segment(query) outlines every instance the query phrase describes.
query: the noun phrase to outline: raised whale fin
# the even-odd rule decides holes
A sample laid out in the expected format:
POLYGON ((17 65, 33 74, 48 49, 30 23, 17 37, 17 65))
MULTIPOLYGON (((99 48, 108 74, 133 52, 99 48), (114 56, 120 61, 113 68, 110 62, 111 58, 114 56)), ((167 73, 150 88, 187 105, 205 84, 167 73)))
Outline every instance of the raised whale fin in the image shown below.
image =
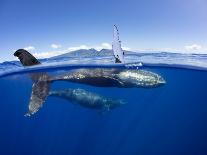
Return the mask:
POLYGON ((121 41, 119 39, 119 33, 118 29, 116 25, 114 25, 113 32, 113 37, 112 48, 114 55, 115 59, 115 63, 124 63, 124 52, 121 47, 121 41))

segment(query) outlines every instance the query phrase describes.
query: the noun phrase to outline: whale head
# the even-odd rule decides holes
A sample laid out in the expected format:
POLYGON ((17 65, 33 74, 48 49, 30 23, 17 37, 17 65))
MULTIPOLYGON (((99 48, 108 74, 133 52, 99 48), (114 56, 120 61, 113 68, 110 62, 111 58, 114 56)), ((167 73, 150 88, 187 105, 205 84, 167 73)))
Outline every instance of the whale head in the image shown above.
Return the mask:
POLYGON ((124 85, 131 87, 138 87, 149 88, 161 86, 165 84, 166 82, 163 77, 153 72, 148 71, 144 70, 127 70, 123 71, 118 74, 118 78, 123 84, 124 85))

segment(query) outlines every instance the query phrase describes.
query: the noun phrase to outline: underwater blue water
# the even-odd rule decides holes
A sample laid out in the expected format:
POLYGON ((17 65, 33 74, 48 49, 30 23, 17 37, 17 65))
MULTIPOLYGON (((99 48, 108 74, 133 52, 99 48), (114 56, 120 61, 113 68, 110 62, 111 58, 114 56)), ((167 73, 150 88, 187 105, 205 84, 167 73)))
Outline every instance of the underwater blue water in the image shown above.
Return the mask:
MULTIPOLYGON (((29 118, 24 116, 28 108, 28 104, 31 93, 32 82, 27 74, 16 74, 0 78, 0 154, 5 155, 11 154, 32 155, 114 155, 140 155, 149 155, 153 154, 160 155, 177 155, 181 154, 196 155, 207 155, 207 71, 203 70, 188 69, 170 66, 172 67, 147 66, 142 68, 160 74, 167 82, 164 86, 150 89, 138 88, 102 88, 62 81, 56 82, 52 84, 52 89, 81 88, 107 97, 124 100, 127 104, 123 105, 103 114, 92 109, 88 109, 71 103, 61 98, 49 97, 38 113, 29 118)), ((57 70, 49 74, 54 74, 61 71, 57 70)), ((70 70, 65 68, 64 71, 70 70)))

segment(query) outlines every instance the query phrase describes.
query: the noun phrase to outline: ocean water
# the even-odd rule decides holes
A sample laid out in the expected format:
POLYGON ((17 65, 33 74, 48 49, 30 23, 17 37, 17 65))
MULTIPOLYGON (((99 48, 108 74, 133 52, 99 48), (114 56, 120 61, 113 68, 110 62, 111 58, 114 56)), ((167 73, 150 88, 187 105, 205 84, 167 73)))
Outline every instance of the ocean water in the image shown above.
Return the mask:
MULTIPOLYGON (((23 69, 18 62, 6 62, 1 64, 0 81, 0 147, 0 154, 5 155, 13 154, 48 155, 131 155, 172 155, 186 154, 191 155, 207 155, 207 72, 204 65, 200 66, 196 64, 204 64, 206 59, 199 61, 200 57, 194 61, 188 65, 184 62, 180 66, 167 63, 166 59, 164 65, 158 64, 155 56, 150 59, 154 60, 154 64, 144 64, 140 68, 140 64, 116 65, 107 64, 101 65, 93 64, 93 65, 66 63, 59 64, 64 61, 59 60, 58 64, 47 62, 51 60, 44 60, 45 63, 41 66, 23 69), (131 69, 142 69, 154 72, 162 76, 168 82, 163 86, 149 89, 139 88, 119 88, 95 87, 87 85, 63 81, 53 82, 51 90, 59 90, 71 88, 79 88, 105 96, 110 98, 122 100, 127 103, 123 105, 103 114, 95 110, 75 105, 64 99, 52 97, 48 97, 42 108, 36 114, 29 118, 24 116, 28 109, 28 103, 30 98, 32 86, 32 82, 27 73, 43 71, 53 75, 68 72, 72 69, 83 68, 88 68, 101 67, 112 68, 121 67, 131 69)), ((90 58, 86 58, 85 62, 91 62, 90 58)), ((170 58, 170 63, 174 60, 170 58)), ((173 62, 176 63, 176 58, 173 62)))

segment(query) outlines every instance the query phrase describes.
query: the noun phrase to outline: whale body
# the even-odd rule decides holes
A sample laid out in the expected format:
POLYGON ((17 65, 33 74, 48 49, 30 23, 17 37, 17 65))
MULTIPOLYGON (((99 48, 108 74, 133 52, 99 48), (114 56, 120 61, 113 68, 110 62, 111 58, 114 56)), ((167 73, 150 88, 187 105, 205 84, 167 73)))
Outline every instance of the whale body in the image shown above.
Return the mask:
POLYGON ((100 68, 97 68, 93 69, 77 69, 73 71, 71 71, 66 74, 61 75, 53 77, 49 79, 51 82, 58 81, 66 81, 84 84, 90 85, 98 87, 117 87, 122 88, 139 87, 146 88, 157 87, 162 85, 166 83, 166 81, 159 75, 155 73, 149 71, 143 70, 138 70, 130 69, 132 70, 126 69, 114 69, 100 68))
POLYGON ((58 97, 61 98, 65 99, 70 102, 74 104, 76 104, 86 108, 100 110, 101 112, 108 111, 115 108, 126 103, 121 100, 116 100, 102 96, 101 95, 90 92, 83 89, 72 89, 60 90, 56 90, 48 92, 48 87, 41 87, 37 85, 33 85, 33 89, 29 105, 28 107, 29 109, 25 116, 29 116, 28 117, 38 112, 39 110, 43 105, 43 104, 48 96, 58 97), (42 88, 44 88, 44 90, 39 90, 42 88), (39 92, 44 91, 41 93, 39 92), (40 95, 43 94, 43 96, 40 95))
POLYGON ((123 104, 124 104, 124 102, 120 100, 114 100, 110 98, 107 98, 103 96, 90 92, 87 91, 83 89, 65 89, 67 90, 52 91, 48 94, 51 96, 63 98, 73 103, 87 108, 100 110, 103 111, 108 111, 117 107, 123 104))

